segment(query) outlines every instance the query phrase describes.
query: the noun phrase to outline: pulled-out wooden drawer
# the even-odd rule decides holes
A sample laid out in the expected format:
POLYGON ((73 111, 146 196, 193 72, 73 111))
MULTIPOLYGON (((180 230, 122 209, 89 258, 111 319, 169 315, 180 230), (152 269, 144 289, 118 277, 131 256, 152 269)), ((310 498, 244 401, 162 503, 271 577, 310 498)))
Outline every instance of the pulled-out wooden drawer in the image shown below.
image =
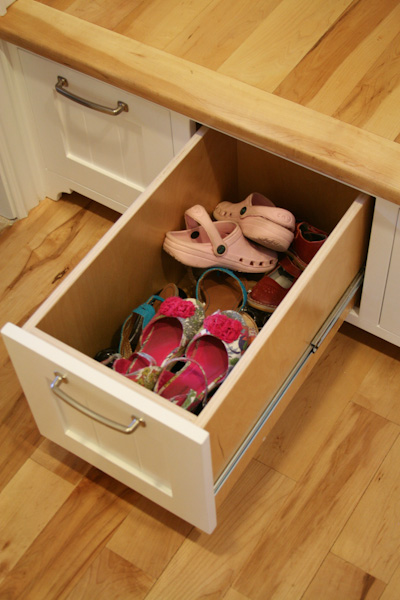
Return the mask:
POLYGON ((118 221, 22 329, 8 323, 3 330, 6 344, 38 426, 42 434, 207 532, 211 532, 216 524, 216 506, 229 490, 266 434, 318 357, 320 342, 337 321, 357 288, 354 282, 364 262, 370 224, 371 200, 346 186, 216 132, 202 129, 118 221), (96 362, 92 357, 101 348, 107 347, 113 333, 133 308, 169 281, 179 282, 185 268, 161 250, 165 232, 183 228, 183 211, 195 204, 203 204, 209 212, 223 199, 242 201, 252 190, 264 193, 278 205, 288 208, 298 217, 330 232, 328 239, 228 377, 198 417, 189 413, 96 362), (132 433, 121 432, 131 424, 132 433))

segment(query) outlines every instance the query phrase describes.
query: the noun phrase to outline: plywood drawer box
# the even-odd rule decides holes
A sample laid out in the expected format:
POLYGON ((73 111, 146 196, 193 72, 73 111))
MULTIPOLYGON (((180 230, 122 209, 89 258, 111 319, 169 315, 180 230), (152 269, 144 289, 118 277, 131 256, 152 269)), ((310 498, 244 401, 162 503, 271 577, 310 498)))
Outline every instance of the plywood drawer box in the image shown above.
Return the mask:
POLYGON ((23 102, 32 115, 27 121, 32 130, 32 137, 36 139, 42 159, 45 195, 55 199, 63 192, 76 191, 123 213, 190 138, 194 131, 194 124, 187 118, 156 104, 83 74, 65 66, 9 44, 7 48, 16 73, 22 71, 23 102))
POLYGON ((227 492, 291 397, 290 381, 298 374, 292 387, 297 388, 309 370, 319 343, 319 330, 327 331, 348 302, 349 297, 337 306, 363 265, 370 226, 371 199, 341 184, 214 131, 202 129, 128 210, 22 328, 7 323, 3 330, 6 344, 38 426, 42 434, 207 532, 211 532, 216 525, 216 506, 227 492), (221 199, 241 200, 252 191, 262 192, 297 216, 331 232, 328 239, 228 377, 198 417, 189 413, 96 362, 92 357, 101 348, 107 347, 113 333, 133 307, 170 281, 179 282, 185 268, 161 250, 165 232, 183 228, 183 211, 198 202, 210 212, 221 199), (66 403, 50 389, 57 372, 67 377, 57 389, 99 416, 94 419, 66 403), (98 420, 109 419, 125 427, 135 419, 143 420, 132 433, 121 433, 98 420))

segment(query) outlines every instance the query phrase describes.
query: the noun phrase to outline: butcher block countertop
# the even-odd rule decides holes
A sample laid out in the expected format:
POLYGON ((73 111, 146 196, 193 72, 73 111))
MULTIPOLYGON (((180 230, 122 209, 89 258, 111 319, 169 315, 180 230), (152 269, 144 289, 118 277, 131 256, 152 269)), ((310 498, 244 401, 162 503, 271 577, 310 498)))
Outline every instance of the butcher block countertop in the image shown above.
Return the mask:
POLYGON ((8 41, 158 103, 226 133, 271 151, 376 196, 400 203, 400 0, 94 0, 17 0, 0 19, 0 37, 8 41))

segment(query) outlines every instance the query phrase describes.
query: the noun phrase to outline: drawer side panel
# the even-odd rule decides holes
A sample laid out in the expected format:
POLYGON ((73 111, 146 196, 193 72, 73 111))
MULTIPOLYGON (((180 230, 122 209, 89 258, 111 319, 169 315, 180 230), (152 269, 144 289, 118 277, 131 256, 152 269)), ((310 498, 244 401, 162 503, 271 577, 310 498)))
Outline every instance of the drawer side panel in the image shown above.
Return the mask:
POLYGON ((371 215, 371 203, 369 198, 361 196, 352 205, 319 252, 275 312, 250 348, 199 418, 200 423, 210 432, 213 461, 214 477, 218 476, 240 443, 257 420, 260 414, 292 369, 356 275, 365 260, 366 248, 371 215))

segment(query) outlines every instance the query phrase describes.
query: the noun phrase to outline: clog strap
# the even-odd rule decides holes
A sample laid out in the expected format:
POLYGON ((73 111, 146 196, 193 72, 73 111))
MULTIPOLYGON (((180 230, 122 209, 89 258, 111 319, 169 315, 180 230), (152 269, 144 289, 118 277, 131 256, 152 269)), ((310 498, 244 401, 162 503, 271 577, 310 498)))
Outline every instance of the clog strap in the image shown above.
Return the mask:
POLYGON ((246 209, 247 210, 242 209, 240 212, 240 218, 243 219, 250 217, 259 217, 273 222, 294 232, 295 227, 295 218, 293 214, 288 211, 288 210, 276 207, 269 207, 253 206, 246 209))
POLYGON ((243 298, 242 299, 241 307, 237 310, 242 310, 246 304, 247 300, 247 292, 245 287, 240 279, 231 270, 221 267, 213 267, 208 269, 201 275, 197 281, 196 288, 196 297, 199 301, 200 297, 200 292, 201 284, 204 279, 209 273, 214 272, 222 272, 228 275, 237 281, 241 289, 243 298))
POLYGON ((240 217, 241 219, 249 217, 260 217, 269 220, 290 230, 290 231, 294 231, 295 227, 295 217, 291 212, 286 209, 278 207, 268 198, 258 192, 254 192, 245 199, 244 205, 240 211, 240 217))
POLYGON ((193 229, 199 225, 203 227, 209 238, 213 248, 213 251, 216 256, 220 256, 224 254, 226 250, 226 246, 214 223, 203 206, 199 205, 194 205, 185 212, 185 221, 187 229, 193 229))
POLYGON ((248 206, 250 207, 245 207, 241 209, 240 214, 241 218, 252 216, 258 217, 262 217, 266 219, 271 219, 274 213, 277 209, 274 207, 252 206, 248 206))

